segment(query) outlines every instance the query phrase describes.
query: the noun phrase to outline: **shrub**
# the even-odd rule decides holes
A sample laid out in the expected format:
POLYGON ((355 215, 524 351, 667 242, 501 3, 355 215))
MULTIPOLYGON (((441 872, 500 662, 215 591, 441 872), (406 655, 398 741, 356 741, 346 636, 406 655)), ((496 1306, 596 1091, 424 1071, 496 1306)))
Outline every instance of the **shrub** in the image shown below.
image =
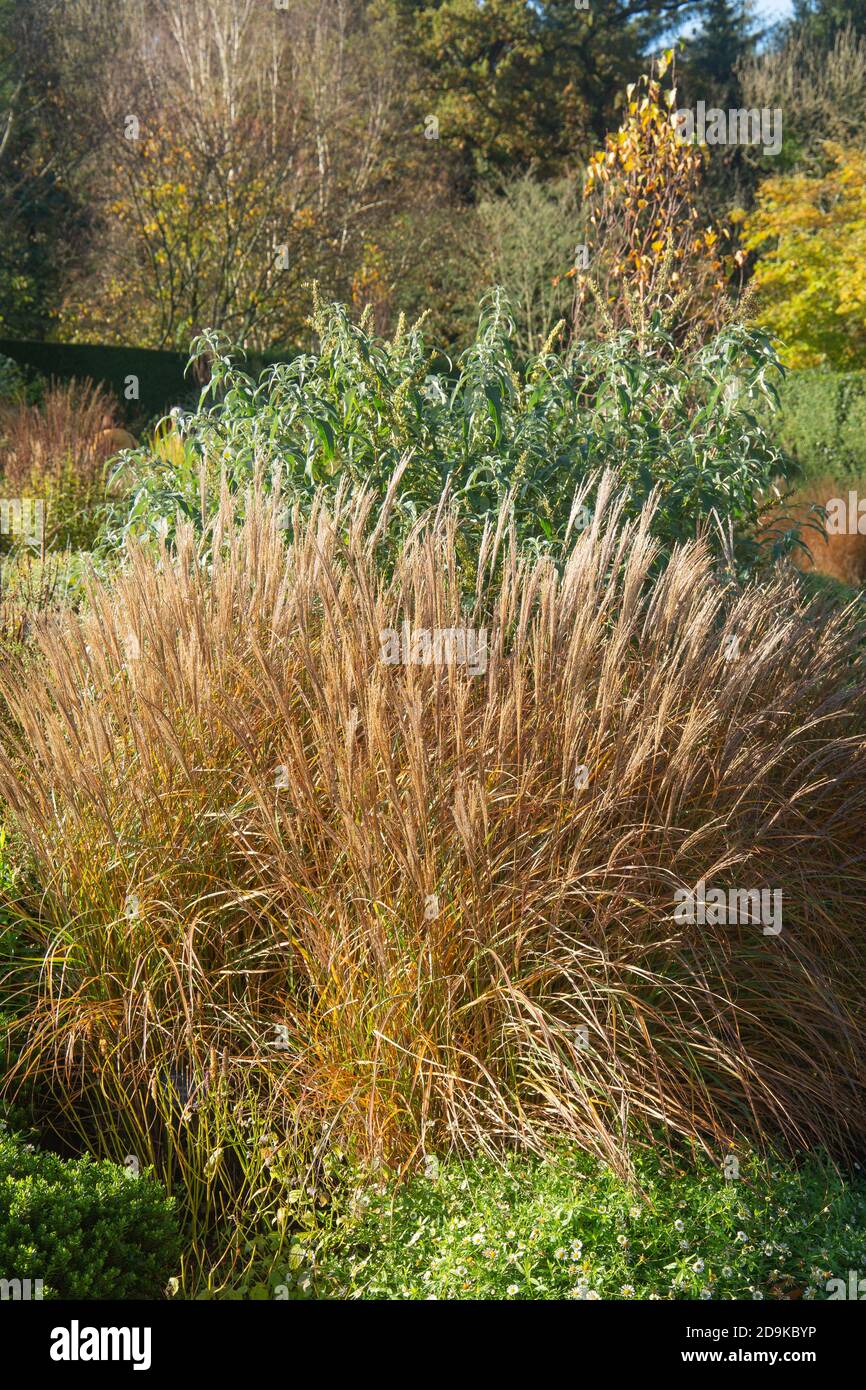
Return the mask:
POLYGON ((126 532, 139 536, 173 530, 178 514, 203 531, 214 519, 223 483, 239 498, 259 470, 291 500, 351 485, 368 485, 383 495, 392 483, 396 524, 403 533, 448 490, 460 518, 460 552, 472 568, 485 527, 512 497, 519 544, 539 547, 560 544, 576 522, 571 510, 576 485, 603 467, 619 468, 628 515, 636 515, 655 486, 660 490, 652 529, 666 547, 695 534, 714 515, 728 528, 743 563, 755 559, 754 533, 771 480, 786 473, 785 459, 753 412, 754 404, 773 399, 777 362, 768 339, 759 332, 730 326, 701 348, 677 348, 655 318, 643 337, 626 330, 609 342, 575 347, 563 356, 548 350, 521 368, 511 351, 512 325, 506 305, 497 293, 482 314, 477 335, 458 363, 455 380, 427 350, 418 326, 386 342, 371 335, 364 320, 356 327, 341 306, 316 307, 320 351, 268 369, 257 383, 237 366, 214 335, 200 340, 197 351, 214 353, 213 374, 198 413, 183 423, 186 448, 181 460, 145 449, 122 467, 134 497, 126 532))
POLYGON ((515 324, 515 345, 520 356, 538 355, 557 323, 568 316, 573 296, 569 279, 561 276, 562 266, 575 256, 575 245, 586 240, 582 227, 579 184, 571 178, 543 184, 527 173, 506 182, 498 193, 480 197, 475 212, 475 234, 466 250, 466 257, 475 267, 475 279, 485 290, 496 284, 502 286, 512 307, 515 324))
POLYGON ((179 1255, 178 1238, 171 1203, 153 1179, 143 1173, 137 1177, 112 1163, 94 1163, 88 1157, 68 1162, 49 1152, 37 1152, 8 1133, 0 1133, 0 1278, 44 1281, 44 1297, 111 1300, 159 1297, 179 1255))
MULTIPOLYGON (((866 37, 847 24, 825 42, 798 26, 783 45, 762 45, 759 51, 741 61, 737 68, 742 90, 741 106, 752 108, 781 108, 784 112, 784 137, 781 155, 774 160, 775 172, 787 172, 793 169, 815 171, 826 167, 825 141, 830 140, 846 145, 859 143, 866 118, 866 37)), ((762 162, 765 171, 769 160, 747 147, 742 153, 750 163, 762 162)))
POLYGON ((425 1176, 414 1175, 402 1183, 386 1172, 363 1178, 342 1194, 326 1228, 300 1239, 271 1276, 272 1296, 383 1299, 692 1299, 827 1298, 829 1279, 841 1278, 848 1289, 848 1270, 861 1268, 866 1229, 866 1184, 853 1184, 815 1157, 800 1165, 728 1155, 728 1178, 722 1164, 635 1152, 635 1182, 628 1183, 599 1160, 566 1150, 541 1161, 523 1156, 502 1162, 439 1163, 428 1156, 425 1176))
POLYGON ((182 1182, 210 1216, 257 1190, 306 1138, 345 1139, 371 1155, 506 1142, 537 1146, 562 1131, 622 1167, 630 1130, 657 1123, 712 1145, 746 1134, 843 1150, 864 1141, 866 955, 859 920, 866 791, 861 629, 850 611, 819 622, 785 582, 726 594, 702 544, 677 549, 654 587, 650 511, 626 523, 608 481, 561 574, 549 559, 522 560, 508 518, 488 540, 468 599, 456 564, 459 517, 446 509, 395 553, 390 575, 375 564, 383 523, 369 493, 294 516, 286 551, 275 504, 253 499, 238 530, 225 502, 213 544, 197 553, 190 527, 181 531, 176 557, 134 550, 113 586, 92 585, 87 612, 39 635, 39 664, 0 667, 0 687, 17 722, 0 751, 0 782, 40 887, 16 902, 44 944, 46 965, 31 988, 10 1085, 40 1077, 59 1113, 95 1143, 152 1159, 167 1184, 182 1182), (676 892, 701 882, 725 888, 750 885, 783 891, 784 930, 767 935, 756 922, 691 924, 675 919, 676 892), (463 664, 385 664, 382 632, 411 628, 489 627, 488 662, 476 677, 463 664))
POLYGON ((779 390, 779 411, 767 419, 768 426, 779 447, 795 460, 798 474, 806 482, 836 479, 841 483, 849 479, 852 485, 866 478, 866 372, 837 373, 821 370, 802 370, 789 373, 779 390))

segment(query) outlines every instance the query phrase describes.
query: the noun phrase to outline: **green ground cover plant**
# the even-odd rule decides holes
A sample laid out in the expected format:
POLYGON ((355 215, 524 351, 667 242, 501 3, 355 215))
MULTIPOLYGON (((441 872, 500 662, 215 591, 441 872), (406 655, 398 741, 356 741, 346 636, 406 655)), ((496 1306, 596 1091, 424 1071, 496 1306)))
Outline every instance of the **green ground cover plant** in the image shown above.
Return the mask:
POLYGON ((327 1217, 291 1245, 288 1260, 271 1271, 267 1289, 271 1297, 361 1299, 719 1299, 828 1298, 828 1280, 842 1278, 847 1290, 849 1269, 862 1269, 866 1260, 866 1184, 861 1173, 850 1181, 815 1155, 798 1164, 751 1156, 712 1163, 694 1151, 675 1158, 662 1143, 655 1152, 636 1147, 631 1183, 589 1155, 565 1148, 544 1158, 512 1156, 504 1162, 427 1159, 425 1171, 402 1179, 383 1171, 344 1186, 327 1217))

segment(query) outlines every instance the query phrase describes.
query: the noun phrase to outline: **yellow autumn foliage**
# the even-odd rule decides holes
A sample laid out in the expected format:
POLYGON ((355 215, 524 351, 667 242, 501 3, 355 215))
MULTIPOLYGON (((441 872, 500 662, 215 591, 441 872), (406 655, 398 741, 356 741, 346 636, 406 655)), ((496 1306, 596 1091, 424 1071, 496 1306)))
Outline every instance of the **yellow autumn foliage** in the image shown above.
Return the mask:
POLYGON ((823 147, 830 166, 822 175, 797 173, 765 179, 758 190, 754 211, 744 220, 743 246, 758 253, 754 282, 759 294, 758 321, 779 336, 785 346, 782 354, 792 368, 828 365, 835 368, 862 367, 866 343, 866 152, 830 142, 823 147))

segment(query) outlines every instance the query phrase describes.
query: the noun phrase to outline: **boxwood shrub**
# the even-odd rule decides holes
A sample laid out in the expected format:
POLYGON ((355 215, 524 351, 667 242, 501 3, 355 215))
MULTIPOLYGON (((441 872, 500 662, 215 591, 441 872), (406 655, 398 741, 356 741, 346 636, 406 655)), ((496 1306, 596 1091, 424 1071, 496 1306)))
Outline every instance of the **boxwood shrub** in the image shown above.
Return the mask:
MULTIPOLYGON (((0 1281, 25 1280, 42 1280, 42 1297, 109 1300, 160 1297, 179 1256, 179 1239, 172 1202, 154 1179, 144 1174, 136 1177, 117 1164, 83 1158, 67 1161, 52 1153, 37 1150, 9 1132, 0 1132, 0 1281)), ((0 1298, 20 1296, 12 1285, 0 1284, 0 1298)))

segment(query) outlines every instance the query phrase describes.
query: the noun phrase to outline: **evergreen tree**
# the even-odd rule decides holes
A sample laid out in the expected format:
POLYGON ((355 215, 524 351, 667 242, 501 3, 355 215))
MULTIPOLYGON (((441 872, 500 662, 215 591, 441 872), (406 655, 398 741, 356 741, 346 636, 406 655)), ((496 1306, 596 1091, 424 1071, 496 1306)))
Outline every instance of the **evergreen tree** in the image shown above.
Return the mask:
POLYGON ((683 69, 691 100, 703 99, 709 104, 726 109, 740 107, 740 87, 736 72, 737 64, 753 51, 758 36, 753 25, 748 0, 705 0, 700 6, 701 27, 685 44, 683 69))
POLYGON ((851 26, 857 34, 866 35, 866 0, 794 0, 794 12, 787 32, 800 34, 816 40, 825 48, 831 48, 838 30, 851 26))

